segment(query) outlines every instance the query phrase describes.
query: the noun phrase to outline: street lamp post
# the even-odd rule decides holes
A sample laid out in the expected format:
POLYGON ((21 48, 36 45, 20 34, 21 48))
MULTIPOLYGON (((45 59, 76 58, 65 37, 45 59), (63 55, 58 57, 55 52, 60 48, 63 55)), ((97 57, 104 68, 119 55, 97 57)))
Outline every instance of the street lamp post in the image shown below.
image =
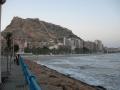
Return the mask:
POLYGON ((6 0, 0 0, 0 84, 1 82, 1 12, 2 4, 4 4, 6 0))

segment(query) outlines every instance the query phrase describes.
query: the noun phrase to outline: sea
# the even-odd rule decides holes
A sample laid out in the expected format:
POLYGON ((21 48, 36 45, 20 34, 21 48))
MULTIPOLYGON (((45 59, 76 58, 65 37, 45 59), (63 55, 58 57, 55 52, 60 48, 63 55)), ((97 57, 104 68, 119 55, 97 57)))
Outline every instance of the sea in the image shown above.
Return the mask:
POLYGON ((79 80, 91 85, 99 86, 103 86, 104 87, 108 90, 120 90, 120 53, 115 53, 113 54, 94 54, 76 55, 61 55, 45 56, 43 55, 31 56, 31 60, 33 58, 39 64, 45 65, 46 66, 50 68, 58 71, 59 72, 79 80))

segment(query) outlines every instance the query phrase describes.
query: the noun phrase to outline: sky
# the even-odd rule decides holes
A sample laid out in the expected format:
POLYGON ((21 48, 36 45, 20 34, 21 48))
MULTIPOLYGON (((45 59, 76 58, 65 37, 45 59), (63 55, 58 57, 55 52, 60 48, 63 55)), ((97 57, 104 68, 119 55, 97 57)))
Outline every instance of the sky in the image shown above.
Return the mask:
POLYGON ((87 41, 93 41, 97 39, 102 41, 104 45, 104 46, 111 47, 120 47, 120 0, 7 0, 7 2, 3 5, 2 10, 2 30, 4 30, 7 25, 10 24, 11 21, 14 16, 18 16, 22 18, 38 18, 41 20, 53 23, 59 25, 60 25, 69 29, 73 31, 72 32, 83 39, 87 41))

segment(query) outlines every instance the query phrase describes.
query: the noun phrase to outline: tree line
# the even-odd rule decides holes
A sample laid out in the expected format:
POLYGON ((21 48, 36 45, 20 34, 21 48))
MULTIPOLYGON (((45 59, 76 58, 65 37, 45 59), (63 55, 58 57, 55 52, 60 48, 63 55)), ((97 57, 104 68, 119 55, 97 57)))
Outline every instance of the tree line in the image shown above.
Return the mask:
MULTIPOLYGON (((50 49, 48 47, 45 47, 45 46, 41 48, 40 47, 36 48, 34 46, 33 48, 26 47, 24 50, 25 53, 33 53, 33 54, 87 54, 87 53, 93 53, 93 51, 89 50, 88 48, 84 47, 83 48, 75 48, 74 50, 71 50, 71 48, 66 46, 60 46, 57 50, 56 48, 50 49)), ((94 52, 95 52, 95 51, 94 52)))

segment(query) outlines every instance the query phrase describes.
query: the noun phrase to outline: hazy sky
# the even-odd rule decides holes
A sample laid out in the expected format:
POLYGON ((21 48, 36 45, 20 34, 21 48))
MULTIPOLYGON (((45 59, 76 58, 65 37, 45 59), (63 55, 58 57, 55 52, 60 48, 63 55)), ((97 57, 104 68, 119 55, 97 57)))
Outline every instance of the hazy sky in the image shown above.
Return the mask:
POLYGON ((60 25, 69 29, 73 31, 73 33, 77 35, 83 39, 86 40, 94 41, 96 39, 102 40, 102 41, 105 46, 112 47, 120 47, 120 0, 7 0, 6 4, 3 5, 2 18, 2 30, 8 25, 14 16, 18 16, 24 18, 38 18, 41 20, 49 22, 60 25))

